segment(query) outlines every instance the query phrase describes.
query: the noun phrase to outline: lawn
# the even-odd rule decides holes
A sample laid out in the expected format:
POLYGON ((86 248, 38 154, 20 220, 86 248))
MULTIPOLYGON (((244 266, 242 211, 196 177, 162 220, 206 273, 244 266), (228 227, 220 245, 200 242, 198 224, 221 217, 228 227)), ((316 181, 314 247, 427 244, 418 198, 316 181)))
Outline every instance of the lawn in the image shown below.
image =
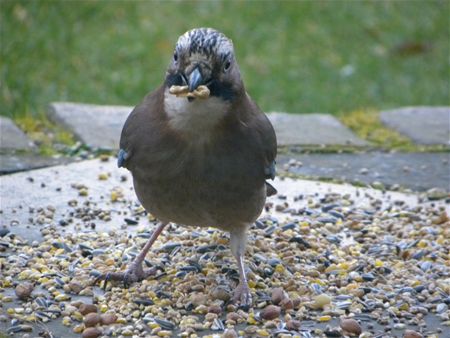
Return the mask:
POLYGON ((199 26, 213 26, 233 39, 247 89, 265 111, 285 111, 295 113, 324 112, 337 115, 347 114, 359 108, 381 109, 409 105, 449 105, 449 1, 171 1, 11 1, 1 0, 1 114, 19 119, 25 116, 41 117, 50 101, 72 101, 102 104, 136 105, 146 93, 161 83, 175 43, 179 35, 188 29, 199 26))

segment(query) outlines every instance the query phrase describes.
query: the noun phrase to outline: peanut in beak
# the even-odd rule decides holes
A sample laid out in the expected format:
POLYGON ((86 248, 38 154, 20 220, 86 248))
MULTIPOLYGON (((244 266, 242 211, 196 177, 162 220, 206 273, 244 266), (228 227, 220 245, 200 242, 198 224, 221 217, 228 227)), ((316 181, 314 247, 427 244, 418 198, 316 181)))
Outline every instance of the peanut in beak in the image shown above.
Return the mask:
POLYGON ((196 98, 205 99, 209 97, 210 95, 210 91, 207 86, 202 85, 200 86, 192 92, 189 92, 188 86, 178 86, 172 85, 169 90, 169 93, 177 96, 178 97, 196 98))

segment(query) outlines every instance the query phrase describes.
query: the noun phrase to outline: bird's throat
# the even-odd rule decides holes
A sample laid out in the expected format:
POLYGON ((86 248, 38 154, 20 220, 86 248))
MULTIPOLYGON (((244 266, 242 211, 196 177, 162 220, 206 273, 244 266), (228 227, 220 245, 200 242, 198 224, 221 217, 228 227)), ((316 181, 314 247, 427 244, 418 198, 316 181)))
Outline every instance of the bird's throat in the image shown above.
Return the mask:
POLYGON ((169 125, 175 130, 189 134, 196 135, 200 137, 213 131, 216 126, 221 122, 228 112, 230 108, 230 103, 221 98, 212 96, 206 99, 195 99, 191 101, 184 97, 177 97, 171 94, 166 89, 164 100, 164 104, 165 112, 169 119, 169 125))

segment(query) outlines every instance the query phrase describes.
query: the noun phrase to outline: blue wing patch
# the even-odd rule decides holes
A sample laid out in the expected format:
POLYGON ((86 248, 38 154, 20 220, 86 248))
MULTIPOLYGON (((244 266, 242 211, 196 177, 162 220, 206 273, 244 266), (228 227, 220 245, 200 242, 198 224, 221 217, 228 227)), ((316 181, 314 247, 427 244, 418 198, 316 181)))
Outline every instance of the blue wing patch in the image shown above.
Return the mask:
POLYGON ((264 172, 266 176, 267 179, 269 179, 269 178, 273 180, 275 178, 276 172, 276 168, 275 166, 276 162, 274 161, 267 167, 265 167, 264 172))
POLYGON ((118 157, 117 164, 119 168, 122 167, 124 167, 124 164, 126 160, 128 157, 128 153, 122 149, 120 149, 118 155, 118 157))

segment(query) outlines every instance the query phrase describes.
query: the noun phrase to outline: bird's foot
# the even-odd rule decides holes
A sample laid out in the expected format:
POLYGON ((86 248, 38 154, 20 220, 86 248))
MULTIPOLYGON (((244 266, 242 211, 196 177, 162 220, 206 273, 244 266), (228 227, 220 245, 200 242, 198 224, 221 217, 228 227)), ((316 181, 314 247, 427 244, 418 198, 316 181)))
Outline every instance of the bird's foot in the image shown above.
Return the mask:
POLYGON ((252 299, 250 290, 247 283, 244 283, 240 282, 236 288, 234 292, 234 295, 232 299, 234 303, 239 303, 243 307, 250 307, 252 303, 252 299))
POLYGON ((123 282, 125 288, 129 287, 132 283, 139 282, 143 280, 152 275, 156 274, 157 268, 154 267, 149 269, 144 270, 141 263, 137 263, 133 262, 126 271, 122 272, 108 272, 101 275, 95 280, 94 284, 96 284, 102 280, 104 281, 103 285, 103 289, 106 289, 107 281, 119 281, 123 282))

